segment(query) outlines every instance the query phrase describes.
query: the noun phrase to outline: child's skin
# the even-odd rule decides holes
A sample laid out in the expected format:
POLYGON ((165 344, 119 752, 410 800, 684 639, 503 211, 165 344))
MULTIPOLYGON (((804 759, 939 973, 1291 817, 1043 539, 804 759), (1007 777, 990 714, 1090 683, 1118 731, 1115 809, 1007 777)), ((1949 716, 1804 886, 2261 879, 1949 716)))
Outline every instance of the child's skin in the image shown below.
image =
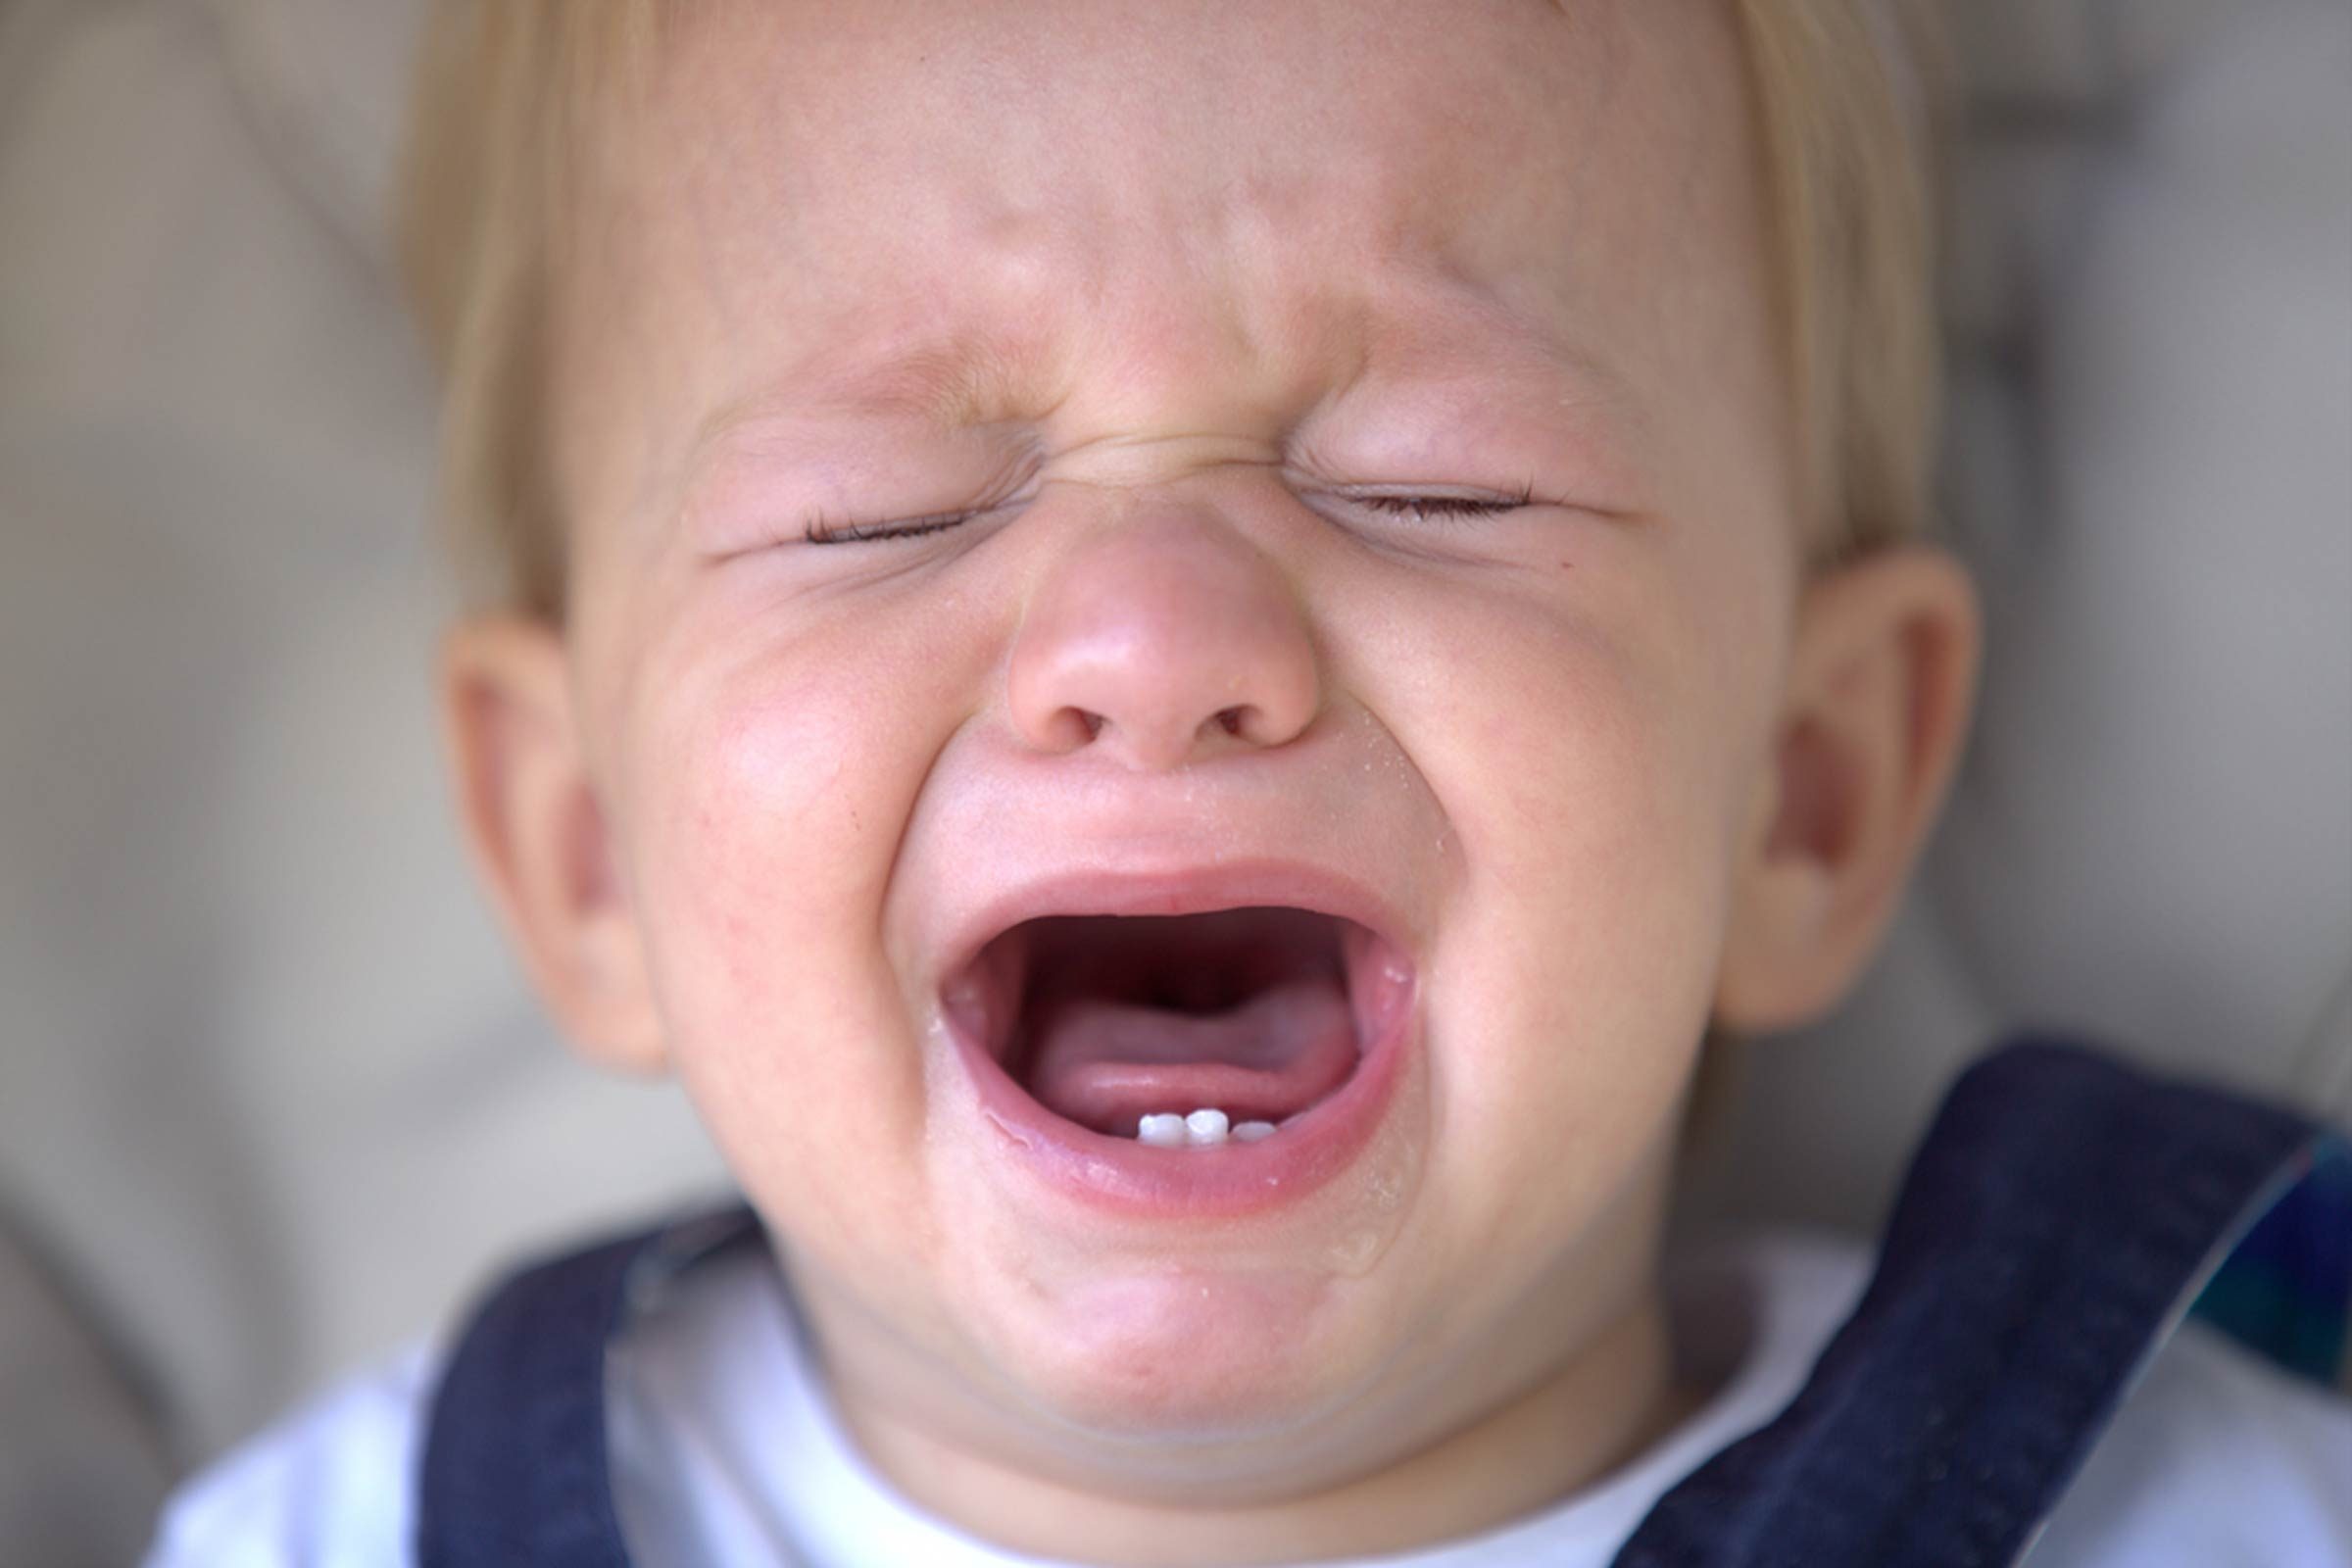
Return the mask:
POLYGON ((572 1033, 604 1059, 677 1071, 785 1250, 845 1416, 873 1461, 919 1503, 982 1536, 1039 1553, 1108 1562, 1274 1561, 1405 1547, 1495 1524, 1576 1491, 1642 1446, 1679 1407, 1654 1274, 1686 1090, 1706 1026, 1784 1026, 1834 1002, 1873 948, 1950 769, 1976 639, 1967 585, 1939 556, 1900 550, 1814 581, 1740 35, 1713 0, 1576 3, 910 0, 910 4, 689 7, 586 215, 559 335, 559 468, 573 556, 567 625, 477 622, 452 640, 448 686, 475 838, 541 982, 572 1033), (988 1116, 937 1022, 953 951, 1009 890, 1079 873, 1139 898, 1237 867, 1346 879, 1380 906, 1410 964, 1417 1009, 1394 1098, 1362 1152, 1321 1188, 1237 1219, 1105 1208, 1039 1177, 988 1116), (816 546, 804 528, 930 517, 998 508, 923 536, 816 546))

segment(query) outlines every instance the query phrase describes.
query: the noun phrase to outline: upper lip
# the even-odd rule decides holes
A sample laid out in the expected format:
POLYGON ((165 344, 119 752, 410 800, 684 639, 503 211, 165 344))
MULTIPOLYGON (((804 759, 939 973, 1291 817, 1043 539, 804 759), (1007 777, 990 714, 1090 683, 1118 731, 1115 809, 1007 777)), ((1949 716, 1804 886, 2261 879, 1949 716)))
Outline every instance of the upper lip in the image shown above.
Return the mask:
POLYGON ((1374 887, 1335 867, 1297 859, 1256 858, 1122 870, 1094 868, 1046 874, 995 892, 951 927, 937 980, 942 984, 973 963, 990 942, 1026 921, 1053 916, 1174 916, 1253 907, 1299 908, 1347 920, 1366 928, 1399 954, 1413 953, 1399 910, 1374 887))

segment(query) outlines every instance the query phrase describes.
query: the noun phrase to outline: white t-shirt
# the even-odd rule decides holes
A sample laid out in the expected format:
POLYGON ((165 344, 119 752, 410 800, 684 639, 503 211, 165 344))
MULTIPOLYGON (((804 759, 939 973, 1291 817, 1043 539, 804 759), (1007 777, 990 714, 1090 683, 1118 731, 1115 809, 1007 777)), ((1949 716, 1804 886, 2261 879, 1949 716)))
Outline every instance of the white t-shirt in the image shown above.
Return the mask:
MULTIPOLYGON (((852 1446, 801 1342, 780 1275, 754 1250, 700 1267, 658 1315, 636 1325, 610 1360, 608 1396, 616 1507, 638 1561, 738 1568, 849 1568, 920 1563, 929 1568, 1049 1568, 975 1541, 901 1498, 852 1446)), ((2030 1559, 2033 1568, 2352 1568, 2352 1405, 2277 1371, 2192 1324, 2153 1361, 2030 1559)), ((1801 1385, 1821 1348, 1849 1310, 1868 1273, 1865 1253, 1843 1245, 1778 1237, 1754 1242, 1678 1274, 1670 1291, 1678 1348, 1688 1367, 1716 1386, 1701 1407, 1641 1457, 1569 1500, 1485 1535, 1419 1551, 1352 1561, 1359 1568, 1603 1568, 1662 1494, 1722 1447, 1771 1419, 1801 1385)), ((169 1510, 148 1568, 398 1568, 409 1563, 414 1484, 435 1361, 418 1348, 262 1436, 189 1487, 169 1510)))

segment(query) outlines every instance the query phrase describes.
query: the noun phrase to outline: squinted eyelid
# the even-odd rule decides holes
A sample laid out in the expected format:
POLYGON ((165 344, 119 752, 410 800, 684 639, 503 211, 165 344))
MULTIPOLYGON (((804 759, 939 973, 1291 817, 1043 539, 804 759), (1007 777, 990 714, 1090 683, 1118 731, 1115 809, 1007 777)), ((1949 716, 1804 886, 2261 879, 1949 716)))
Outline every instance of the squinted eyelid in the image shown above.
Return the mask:
POLYGON ((1484 388, 1460 381, 1391 390, 1386 399, 1352 394, 1344 410, 1326 408, 1286 436, 1231 433, 1206 428, 1047 433, 1031 427, 906 428, 902 421, 810 419, 773 415, 715 425, 688 471, 675 514, 687 548, 720 558, 808 537, 912 533, 919 524, 1002 508, 1036 486, 1080 487, 1109 495, 1166 485, 1208 474, 1276 469, 1293 488, 1517 497, 1621 514, 1648 510, 1602 398, 1561 394, 1554 385, 1541 414, 1517 396, 1528 377, 1505 374, 1484 388))
POLYGON ((901 515, 927 515, 997 503, 1022 480, 1019 455, 999 453, 992 464, 965 439, 934 446, 874 433, 769 426, 723 435, 691 465, 674 512, 685 546, 706 554, 725 555, 798 532, 817 517, 870 523, 901 515))

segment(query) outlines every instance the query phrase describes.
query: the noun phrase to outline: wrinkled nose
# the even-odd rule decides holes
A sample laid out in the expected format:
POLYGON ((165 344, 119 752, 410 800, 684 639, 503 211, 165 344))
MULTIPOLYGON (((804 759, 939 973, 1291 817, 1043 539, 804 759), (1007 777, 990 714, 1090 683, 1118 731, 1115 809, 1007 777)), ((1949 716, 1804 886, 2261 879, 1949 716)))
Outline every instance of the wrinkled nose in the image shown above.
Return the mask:
POLYGON ((1163 512, 1133 516, 1093 535, 1053 566, 1030 602, 1009 665, 1009 701, 1013 721, 1025 742, 1042 751, 1062 755, 1092 746, 1130 769, 1166 770, 1224 752, 1282 746, 1309 726, 1321 703, 1316 654, 1299 605, 1272 562, 1229 528, 1209 517, 1163 512))

